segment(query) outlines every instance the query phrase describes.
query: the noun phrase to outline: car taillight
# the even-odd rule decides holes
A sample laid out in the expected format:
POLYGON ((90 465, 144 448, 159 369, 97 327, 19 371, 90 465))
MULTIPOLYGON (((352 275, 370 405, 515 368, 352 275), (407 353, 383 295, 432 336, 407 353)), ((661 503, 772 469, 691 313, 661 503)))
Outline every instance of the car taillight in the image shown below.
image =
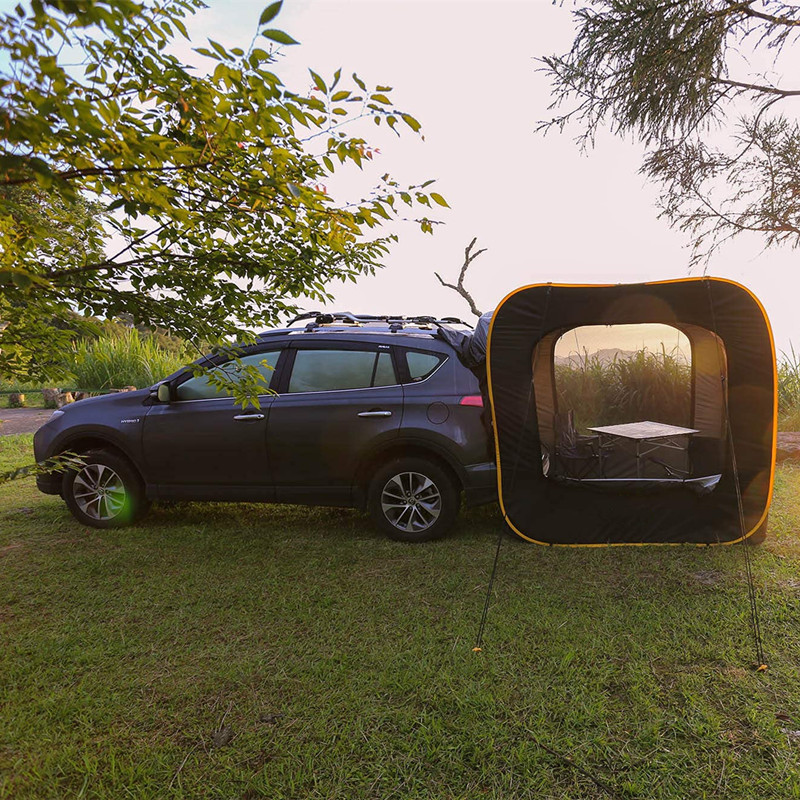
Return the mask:
POLYGON ((481 409, 484 405, 482 395, 468 395, 470 396, 465 396, 460 399, 459 405, 464 406, 480 407, 481 409))

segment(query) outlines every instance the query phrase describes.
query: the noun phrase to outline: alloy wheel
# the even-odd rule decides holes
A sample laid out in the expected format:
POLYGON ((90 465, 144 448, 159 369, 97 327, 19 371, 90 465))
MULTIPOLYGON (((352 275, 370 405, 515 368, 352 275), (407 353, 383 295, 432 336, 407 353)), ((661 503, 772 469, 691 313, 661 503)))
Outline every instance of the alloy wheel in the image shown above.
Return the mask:
POLYGON ((442 507, 442 499, 438 487, 428 476, 415 472, 404 472, 393 476, 386 483, 381 494, 381 508, 386 519, 397 529, 409 532, 423 531, 431 527, 439 517, 442 507))
POLYGON ((80 510, 89 517, 96 520, 107 521, 116 517, 124 510, 127 498, 127 493, 123 482, 117 473, 106 465, 96 463, 87 465, 80 470, 74 479, 72 487, 73 496, 80 510))

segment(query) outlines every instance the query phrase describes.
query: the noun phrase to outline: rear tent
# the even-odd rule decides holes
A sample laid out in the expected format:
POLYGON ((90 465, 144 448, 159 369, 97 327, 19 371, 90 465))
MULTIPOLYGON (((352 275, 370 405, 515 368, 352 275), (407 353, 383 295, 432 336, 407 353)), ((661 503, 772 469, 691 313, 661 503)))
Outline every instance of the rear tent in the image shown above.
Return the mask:
POLYGON ((643 284, 589 285, 538 284, 517 289, 501 301, 490 322, 487 353, 487 374, 496 448, 499 499, 506 523, 522 538, 542 544, 603 546, 612 544, 731 543, 764 532, 773 484, 777 418, 777 375, 772 334, 764 309, 752 293, 733 281, 703 277, 643 284), (691 348, 690 424, 683 428, 634 419, 627 424, 589 429, 590 436, 578 434, 572 427, 572 409, 561 408, 556 386, 555 347, 562 335, 580 327, 658 323, 676 328, 687 338, 691 348), (636 451, 626 472, 618 455, 629 445, 636 451), (677 455, 686 460, 686 467, 674 466, 677 455))

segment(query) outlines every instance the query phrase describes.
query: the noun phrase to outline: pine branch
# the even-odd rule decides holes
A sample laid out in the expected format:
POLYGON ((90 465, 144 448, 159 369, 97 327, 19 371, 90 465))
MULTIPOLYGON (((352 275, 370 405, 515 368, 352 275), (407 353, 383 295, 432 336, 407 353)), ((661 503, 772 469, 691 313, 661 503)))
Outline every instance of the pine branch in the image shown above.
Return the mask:
POLYGON ((747 0, 745 3, 738 0, 726 0, 732 11, 739 12, 748 17, 762 20, 771 24, 789 27, 796 27, 800 26, 800 19, 784 16, 782 17, 757 11, 751 8, 752 0, 747 0))
POLYGON ((757 92, 767 94, 777 95, 781 97, 797 96, 800 95, 800 90, 786 90, 771 86, 759 84, 753 84, 716 77, 711 77, 709 80, 714 83, 722 84, 728 86, 757 92))

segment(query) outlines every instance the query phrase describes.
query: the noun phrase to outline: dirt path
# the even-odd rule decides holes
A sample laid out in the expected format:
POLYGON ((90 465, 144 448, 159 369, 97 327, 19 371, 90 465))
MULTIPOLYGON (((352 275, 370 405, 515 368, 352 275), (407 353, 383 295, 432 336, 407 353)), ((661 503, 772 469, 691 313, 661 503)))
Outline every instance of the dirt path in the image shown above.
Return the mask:
POLYGON ((788 459, 796 460, 800 460, 800 432, 778 432, 777 455, 777 460, 780 461, 788 459))
POLYGON ((40 426, 46 422, 53 413, 52 409, 32 408, 21 408, 17 409, 0 409, 0 435, 9 435, 35 432, 40 426))

